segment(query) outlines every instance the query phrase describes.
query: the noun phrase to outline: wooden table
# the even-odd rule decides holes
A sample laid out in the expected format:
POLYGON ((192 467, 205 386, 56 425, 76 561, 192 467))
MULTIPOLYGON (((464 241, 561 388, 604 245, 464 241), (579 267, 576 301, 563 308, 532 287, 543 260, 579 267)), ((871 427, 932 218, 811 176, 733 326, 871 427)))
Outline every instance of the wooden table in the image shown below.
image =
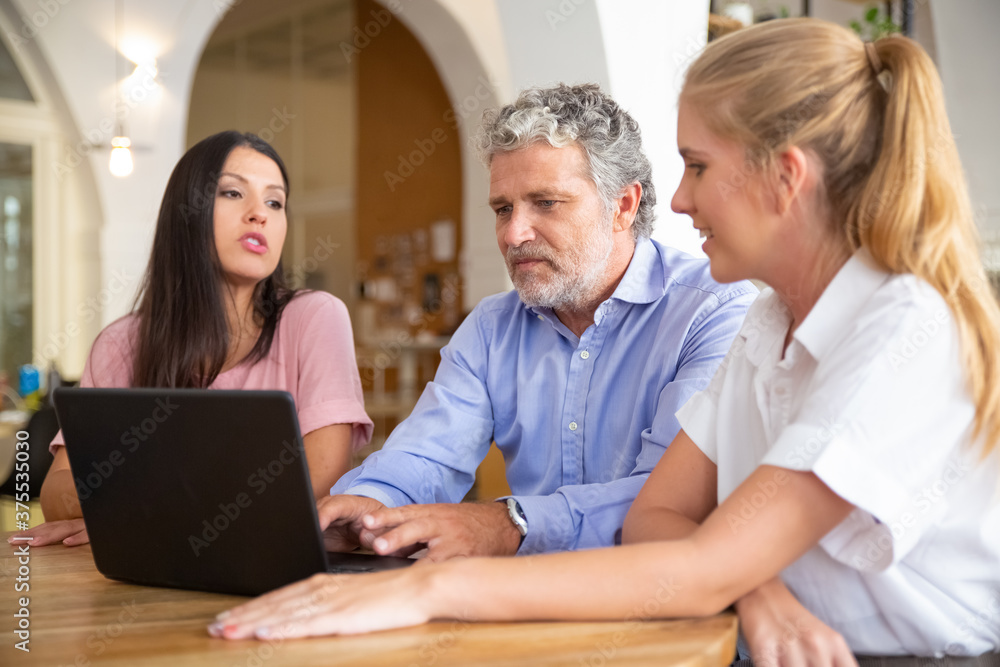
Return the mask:
POLYGON ((422 667, 460 665, 572 665, 600 667, 606 665, 673 665, 689 667, 727 666, 734 655, 738 621, 732 613, 696 620, 607 623, 492 623, 438 622, 418 627, 359 636, 319 638, 271 643, 252 641, 229 642, 208 637, 205 628, 215 614, 246 599, 241 597, 129 585, 106 579, 95 570, 89 546, 69 548, 58 545, 29 549, 29 592, 16 592, 19 565, 14 546, 6 545, 6 536, 0 547, 0 638, 0 665, 86 666, 91 665, 163 665, 249 667, 343 665, 422 667), (30 654, 14 648, 19 597, 29 597, 30 654))

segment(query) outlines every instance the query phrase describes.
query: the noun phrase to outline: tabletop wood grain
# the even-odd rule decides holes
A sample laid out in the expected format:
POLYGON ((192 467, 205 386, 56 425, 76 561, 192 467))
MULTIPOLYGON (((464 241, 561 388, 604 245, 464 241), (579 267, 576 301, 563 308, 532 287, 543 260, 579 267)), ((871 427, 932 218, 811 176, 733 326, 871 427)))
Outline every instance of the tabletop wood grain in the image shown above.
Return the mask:
POLYGON ((730 664, 736 647, 737 618, 729 612, 705 619, 671 621, 502 623, 437 622, 418 627, 357 636, 267 642, 249 641, 229 642, 211 638, 205 628, 217 613, 246 598, 172 589, 135 586, 105 579, 95 568, 89 546, 70 548, 58 545, 28 549, 28 575, 24 575, 15 546, 7 545, 5 537, 0 550, 0 613, 3 617, 0 666, 33 665, 57 666, 222 665, 237 667, 345 665, 423 667, 525 665, 671 665, 687 667, 721 667, 730 664), (21 597, 28 598, 30 653, 15 648, 21 597), (29 591, 16 591, 17 585, 27 583, 29 591))

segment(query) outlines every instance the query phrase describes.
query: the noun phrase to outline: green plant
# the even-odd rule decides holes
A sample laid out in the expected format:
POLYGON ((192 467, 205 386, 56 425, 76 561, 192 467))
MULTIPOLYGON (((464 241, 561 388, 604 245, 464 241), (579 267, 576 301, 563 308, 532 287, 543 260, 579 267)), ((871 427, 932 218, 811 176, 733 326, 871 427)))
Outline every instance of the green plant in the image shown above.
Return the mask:
POLYGON ((770 3, 765 3, 762 7, 758 7, 757 16, 763 16, 768 18, 764 20, 776 18, 782 19, 789 18, 791 15, 787 6, 783 5, 778 6, 777 10, 773 10, 770 3))
POLYGON ((863 39, 873 41, 885 36, 902 32, 901 26, 895 23, 889 14, 882 14, 878 7, 871 7, 865 11, 863 23, 856 20, 850 21, 849 26, 863 39))

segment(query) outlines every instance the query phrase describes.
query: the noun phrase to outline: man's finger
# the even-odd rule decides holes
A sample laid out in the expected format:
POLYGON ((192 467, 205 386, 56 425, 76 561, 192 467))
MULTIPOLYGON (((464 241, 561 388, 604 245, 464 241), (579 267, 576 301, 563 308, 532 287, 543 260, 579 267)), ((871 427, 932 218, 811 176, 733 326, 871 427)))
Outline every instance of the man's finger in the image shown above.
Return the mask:
POLYGON ((321 498, 317 503, 317 513, 321 529, 324 530, 334 523, 342 525, 351 523, 360 519, 363 515, 377 511, 385 506, 379 502, 363 496, 339 495, 321 498))
POLYGON ((424 517, 431 513, 428 506, 414 505, 409 505, 396 508, 385 507, 365 514, 361 519, 363 527, 373 531, 381 529, 392 528, 415 519, 424 517))
POLYGON ((432 539, 440 536, 442 532, 438 523, 420 519, 412 521, 405 522, 383 533, 372 542, 372 548, 377 554, 386 555, 411 547, 427 543, 432 539))
POLYGON ((374 540, 386 532, 388 530, 374 530, 362 529, 359 533, 359 541, 360 545, 371 550, 374 540))
POLYGON ((349 514, 352 508, 352 503, 340 496, 331 496, 320 499, 317 503, 317 513, 321 529, 325 530, 333 522, 349 514))

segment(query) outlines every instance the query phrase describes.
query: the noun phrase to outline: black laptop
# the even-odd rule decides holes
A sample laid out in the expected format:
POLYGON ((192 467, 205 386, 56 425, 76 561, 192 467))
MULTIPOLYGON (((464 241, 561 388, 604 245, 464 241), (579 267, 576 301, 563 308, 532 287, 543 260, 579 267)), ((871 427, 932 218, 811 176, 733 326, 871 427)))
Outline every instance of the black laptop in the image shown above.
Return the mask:
POLYGON ((413 559, 326 552, 319 526, 293 399, 287 392, 178 389, 118 389, 60 388, 53 395, 97 568, 106 577, 133 583, 254 596, 320 572, 364 572, 408 566, 413 559))

